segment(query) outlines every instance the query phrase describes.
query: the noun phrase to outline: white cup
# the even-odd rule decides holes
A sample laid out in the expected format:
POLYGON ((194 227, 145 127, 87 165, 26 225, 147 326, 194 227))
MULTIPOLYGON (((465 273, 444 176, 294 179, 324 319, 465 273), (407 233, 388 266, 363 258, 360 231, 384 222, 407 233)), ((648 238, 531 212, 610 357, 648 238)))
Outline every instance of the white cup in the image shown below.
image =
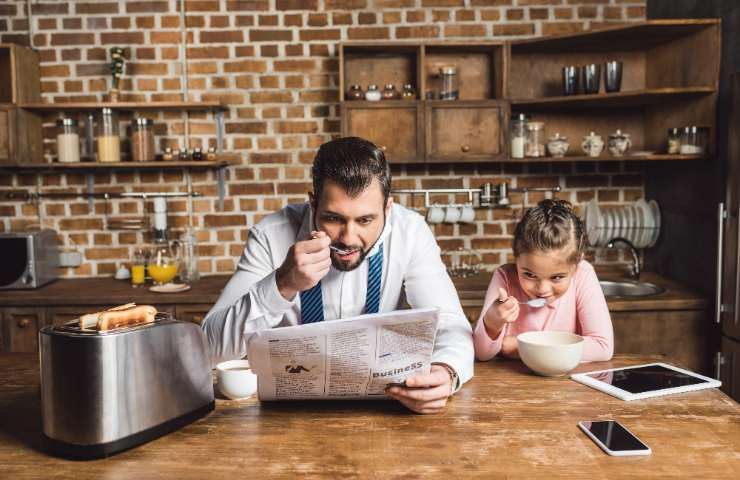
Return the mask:
POLYGON ((461 214, 461 209, 458 207, 449 205, 445 208, 444 221, 446 223, 456 223, 460 220, 461 214))
POLYGON ((473 207, 469 205, 465 205, 462 210, 459 221, 462 223, 473 223, 475 220, 475 211, 473 207))
POLYGON ((242 399, 253 395, 257 390, 257 377, 250 368, 249 360, 232 360, 219 363, 216 367, 217 371, 217 378, 219 391, 227 397, 233 400, 242 399))
POLYGON ((445 216, 445 212, 440 206, 434 205, 429 207, 427 211, 426 218, 427 222, 431 224, 435 224, 440 223, 444 220, 445 216))

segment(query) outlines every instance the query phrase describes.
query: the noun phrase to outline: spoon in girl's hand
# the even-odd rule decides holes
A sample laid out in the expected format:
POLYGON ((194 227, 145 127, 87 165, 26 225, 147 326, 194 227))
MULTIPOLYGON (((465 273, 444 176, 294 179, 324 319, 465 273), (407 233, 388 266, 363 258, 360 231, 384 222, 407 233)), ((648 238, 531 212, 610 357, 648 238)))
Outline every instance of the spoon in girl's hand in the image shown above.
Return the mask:
MULTIPOLYGON (((535 299, 530 299, 526 302, 522 302, 518 301, 519 304, 526 304, 531 307, 534 308, 540 308, 546 305, 547 301, 545 298, 533 298, 535 299)), ((507 300, 503 300, 503 301, 499 299, 499 300, 496 302, 503 303, 507 300)))

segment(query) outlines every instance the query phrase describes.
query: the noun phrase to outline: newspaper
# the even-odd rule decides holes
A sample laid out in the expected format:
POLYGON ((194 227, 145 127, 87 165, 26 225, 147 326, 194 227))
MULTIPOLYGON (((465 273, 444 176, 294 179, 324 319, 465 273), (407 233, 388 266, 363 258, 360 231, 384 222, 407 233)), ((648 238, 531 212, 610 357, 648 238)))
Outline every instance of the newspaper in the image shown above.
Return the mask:
POLYGON ((429 373, 438 319, 438 308, 397 311, 260 331, 251 338, 248 346, 250 366, 258 376, 258 394, 260 400, 345 399, 387 398, 384 391, 388 384, 400 383, 415 373, 429 373))

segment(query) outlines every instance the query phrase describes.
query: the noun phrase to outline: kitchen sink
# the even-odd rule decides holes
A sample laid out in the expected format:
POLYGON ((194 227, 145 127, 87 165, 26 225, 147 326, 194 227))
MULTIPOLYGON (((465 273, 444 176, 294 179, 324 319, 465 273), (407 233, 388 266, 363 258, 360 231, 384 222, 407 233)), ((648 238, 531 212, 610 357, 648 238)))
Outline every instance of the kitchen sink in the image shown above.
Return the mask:
POLYGON ((604 280, 599 282, 603 292, 606 297, 639 297, 659 294, 665 291, 664 288, 654 284, 642 282, 626 280, 618 281, 608 281, 604 280))

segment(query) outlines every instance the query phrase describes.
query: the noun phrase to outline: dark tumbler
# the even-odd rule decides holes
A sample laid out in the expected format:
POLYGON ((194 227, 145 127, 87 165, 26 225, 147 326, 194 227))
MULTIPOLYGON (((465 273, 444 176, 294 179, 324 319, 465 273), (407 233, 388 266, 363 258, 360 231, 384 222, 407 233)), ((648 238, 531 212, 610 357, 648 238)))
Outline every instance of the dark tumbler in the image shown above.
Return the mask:
POLYGON ((591 64, 583 66, 583 87, 584 93, 589 94, 595 94, 599 92, 600 84, 600 64, 591 64))
POLYGON ((579 72, 579 68, 576 66, 567 66, 562 68, 563 82, 563 95, 573 95, 577 93, 578 86, 579 72))
POLYGON ((604 71, 605 88, 606 92, 617 92, 621 90, 622 68, 623 65, 621 61, 610 61, 605 63, 605 73, 604 71))

